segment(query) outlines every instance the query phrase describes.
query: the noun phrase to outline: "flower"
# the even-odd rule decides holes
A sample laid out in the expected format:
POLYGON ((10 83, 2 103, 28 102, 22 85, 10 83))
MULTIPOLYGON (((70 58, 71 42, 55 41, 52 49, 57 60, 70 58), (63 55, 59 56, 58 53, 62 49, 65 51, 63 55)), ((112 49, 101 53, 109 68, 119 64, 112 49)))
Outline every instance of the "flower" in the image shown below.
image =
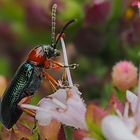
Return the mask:
POLYGON ((85 121, 86 106, 85 105, 81 97, 80 96, 81 93, 79 92, 78 88, 74 86, 70 89, 60 89, 58 90, 53 94, 49 96, 47 97, 49 98, 44 98, 40 101, 38 105, 39 107, 34 106, 25 104, 22 104, 21 107, 24 108, 32 109, 36 110, 36 118, 41 126, 46 125, 47 125, 54 119, 62 123, 63 124, 77 128, 84 129, 86 130, 87 128, 85 121))
POLYGON ((125 140, 129 138, 129 140, 138 140, 139 137, 140 139, 140 125, 139 121, 140 115, 138 110, 137 109, 138 98, 135 94, 130 91, 128 91, 127 90, 126 95, 127 103, 126 101, 124 111, 123 113, 119 112, 119 114, 117 109, 116 112, 118 115, 119 116, 112 115, 108 115, 103 118, 101 124, 102 131, 104 135, 107 139, 108 140, 125 140), (118 131, 116 133, 116 130, 120 130, 118 131), (123 138, 122 136, 123 134, 123 138))
POLYGON ((107 139, 108 140, 138 140, 138 138, 134 135, 132 133, 125 125, 122 120, 118 117, 114 115, 109 115, 105 117, 102 121, 102 126, 101 124, 102 130, 102 131, 104 135, 107 139))
POLYGON ((113 68, 112 75, 112 79, 114 84, 118 89, 122 90, 126 90, 131 88, 135 86, 137 82, 137 69, 131 62, 127 61, 121 61, 117 63, 113 68))
POLYGON ((135 0, 132 2, 132 6, 137 6, 139 11, 139 15, 140 13, 140 1, 139 0, 135 0))
POLYGON ((132 2, 132 6, 137 6, 140 10, 140 1, 136 0, 135 0, 132 2))
MULTIPOLYGON (((63 85, 63 82, 61 81, 58 82, 61 88, 51 95, 45 98, 41 99, 37 106, 35 106, 27 104, 21 104, 19 105, 21 106, 19 107, 37 111, 35 117, 39 124, 40 130, 40 134, 42 130, 47 130, 51 131, 52 129, 55 130, 55 134, 53 136, 51 133, 47 133, 46 135, 42 133, 42 137, 50 140, 53 139, 57 139, 59 130, 60 130, 59 126, 61 126, 61 123, 66 125, 69 126, 82 129, 85 130, 87 130, 86 121, 85 122, 86 107, 81 97, 80 98, 81 93, 78 89, 78 88, 73 85, 73 81, 72 80, 70 71, 69 67, 67 67, 66 69, 65 67, 68 83, 67 85, 63 85), (55 120, 58 125, 57 125, 51 123, 55 120)), ((68 66, 68 63, 67 55, 65 45, 63 38, 61 38, 62 48, 64 56, 64 65, 68 66)))
POLYGON ((132 140, 136 140, 140 139, 140 108, 140 99, 139 101, 140 95, 140 74, 139 72, 139 77, 138 92, 138 96, 137 96, 132 92, 128 90, 126 92, 126 100, 124 110, 125 111, 121 112, 116 108, 116 112, 118 115, 119 116, 112 115, 108 115, 103 118, 101 124, 102 131, 104 135, 107 139, 108 140, 125 140, 127 139, 132 140), (118 131, 116 133, 116 130, 120 130, 118 131))

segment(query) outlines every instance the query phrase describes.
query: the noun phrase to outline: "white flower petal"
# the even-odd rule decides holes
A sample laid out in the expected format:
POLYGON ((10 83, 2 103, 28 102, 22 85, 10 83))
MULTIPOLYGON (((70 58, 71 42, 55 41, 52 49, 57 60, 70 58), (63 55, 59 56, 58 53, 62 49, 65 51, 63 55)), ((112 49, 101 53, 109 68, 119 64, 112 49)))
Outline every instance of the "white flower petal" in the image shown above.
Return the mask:
POLYGON ((129 103, 130 101, 132 112, 135 113, 137 104, 137 101, 138 97, 132 92, 128 90, 126 92, 126 97, 128 101, 129 103))
POLYGON ((134 119, 134 117, 129 117, 127 118, 123 118, 123 121, 130 131, 133 132, 134 131, 136 127, 136 123, 134 119))
POLYGON ((51 113, 51 109, 53 109, 57 108, 57 105, 56 105, 52 102, 50 98, 44 98, 40 100, 39 104, 38 104, 41 109, 37 110, 36 113, 36 120, 38 120, 38 123, 43 126, 44 125, 48 125, 53 118, 52 117, 51 113))
MULTIPOLYGON (((67 100, 67 110, 63 112, 54 111, 53 113, 53 117, 58 120, 65 124, 65 125, 72 126, 76 128, 86 129, 85 116, 86 110, 85 103, 84 105, 83 101, 77 93, 78 92, 79 92, 77 88, 73 87, 75 88, 70 89, 70 91, 69 91, 71 95, 70 96, 67 100)), ((66 94, 68 94, 66 90, 65 93, 66 94)))
POLYGON ((49 114, 49 112, 44 111, 46 112, 42 111, 37 111, 36 115, 35 119, 36 118, 37 121, 38 119, 38 123, 43 126, 44 126, 48 125, 51 121, 52 119, 52 115, 49 114))
POLYGON ((131 132, 125 125, 122 120, 118 117, 114 115, 111 115, 107 116, 103 119, 101 123, 102 131, 104 135, 107 139, 108 140, 138 140, 138 139, 135 135, 134 136, 131 132))
POLYGON ((49 97, 55 98, 62 102, 62 103, 66 104, 67 95, 65 89, 61 89, 57 90, 53 95, 52 93, 49 97), (61 97, 60 95, 61 93, 61 97))
POLYGON ((87 129, 85 121, 86 107, 84 103, 79 94, 79 91, 77 87, 72 87, 68 92, 68 89, 60 89, 53 94, 48 97, 50 98, 43 98, 39 103, 39 107, 45 110, 45 112, 42 112, 42 110, 37 110, 37 113, 36 118, 39 122, 41 126, 44 122, 44 125, 49 123, 51 119, 55 119, 66 125, 71 126, 76 128, 87 129), (63 103, 65 107, 66 105, 66 109, 62 108, 63 103), (57 100, 54 100, 55 99, 57 100))

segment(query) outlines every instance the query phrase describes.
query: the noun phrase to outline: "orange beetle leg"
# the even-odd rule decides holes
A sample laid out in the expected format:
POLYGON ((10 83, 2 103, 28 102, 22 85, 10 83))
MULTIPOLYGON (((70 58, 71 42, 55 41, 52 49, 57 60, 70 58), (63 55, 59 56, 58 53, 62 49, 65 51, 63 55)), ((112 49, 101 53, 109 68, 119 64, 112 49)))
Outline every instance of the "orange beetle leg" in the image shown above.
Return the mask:
POLYGON ((63 64, 53 60, 50 60, 51 64, 51 68, 55 70, 59 70, 61 68, 65 66, 63 64))
POLYGON ((43 77, 44 76, 46 80, 48 80, 51 85, 54 91, 55 90, 56 91, 57 90, 58 82, 49 74, 44 71, 43 73, 43 77))
POLYGON ((66 81, 67 77, 66 79, 67 76, 66 71, 65 69, 64 72, 62 76, 62 81, 66 81))
MULTIPOLYGON (((25 97, 18 103, 19 107, 20 105, 25 103, 25 104, 30 102, 31 100, 31 96, 27 96, 29 97, 25 97)), ((36 114, 35 111, 33 111, 29 109, 24 109, 22 108, 23 111, 29 115, 33 117, 35 117, 36 114)))

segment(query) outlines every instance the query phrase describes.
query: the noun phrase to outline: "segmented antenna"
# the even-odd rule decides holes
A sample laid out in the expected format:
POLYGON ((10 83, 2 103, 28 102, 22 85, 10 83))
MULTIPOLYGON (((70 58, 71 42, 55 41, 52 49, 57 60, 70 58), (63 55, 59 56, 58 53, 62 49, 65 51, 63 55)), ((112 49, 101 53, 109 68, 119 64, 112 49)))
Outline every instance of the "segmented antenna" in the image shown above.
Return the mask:
POLYGON ((52 9, 52 22, 51 35, 51 40, 52 42, 51 43, 53 47, 55 43, 55 35, 56 21, 56 14, 57 4, 53 4, 52 9))

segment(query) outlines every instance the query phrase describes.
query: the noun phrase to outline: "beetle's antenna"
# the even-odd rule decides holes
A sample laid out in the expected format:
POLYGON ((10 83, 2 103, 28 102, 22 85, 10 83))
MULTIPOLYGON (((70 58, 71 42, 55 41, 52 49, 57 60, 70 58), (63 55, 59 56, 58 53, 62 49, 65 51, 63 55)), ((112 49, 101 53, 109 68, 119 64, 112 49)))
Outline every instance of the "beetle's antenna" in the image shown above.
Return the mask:
POLYGON ((57 4, 53 4, 52 9, 52 21, 51 34, 51 40, 52 42, 51 43, 53 47, 55 43, 55 36, 56 22, 56 14, 57 4))
POLYGON ((54 47, 55 50, 56 46, 62 35, 68 26, 72 23, 76 21, 77 20, 73 19, 71 20, 65 24, 65 25, 62 29, 53 47, 54 47))

